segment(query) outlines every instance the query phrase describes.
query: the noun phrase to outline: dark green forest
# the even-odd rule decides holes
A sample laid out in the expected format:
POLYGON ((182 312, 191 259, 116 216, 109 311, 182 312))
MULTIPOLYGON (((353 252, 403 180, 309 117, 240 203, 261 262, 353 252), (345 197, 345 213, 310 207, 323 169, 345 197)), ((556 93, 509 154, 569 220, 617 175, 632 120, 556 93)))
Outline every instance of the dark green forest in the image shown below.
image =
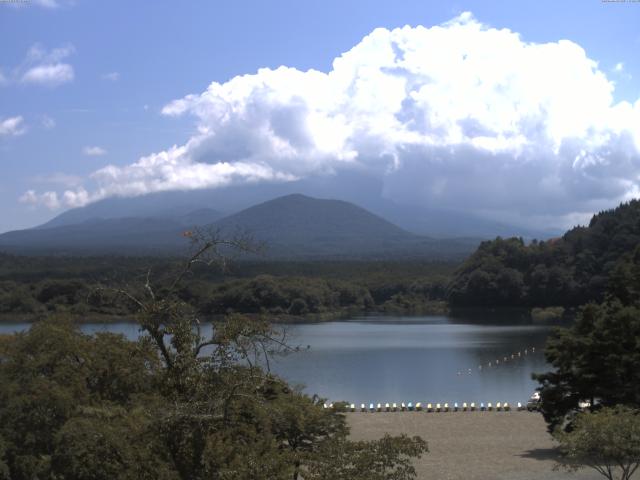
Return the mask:
POLYGON ((556 306, 575 307, 591 302, 602 302, 608 294, 618 297, 625 297, 634 293, 628 291, 632 274, 631 270, 640 255, 640 201, 635 200, 593 216, 588 226, 573 228, 560 238, 547 241, 534 241, 527 245, 522 238, 498 239, 491 241, 483 242, 478 249, 456 272, 447 290, 448 301, 452 307, 489 307, 512 306, 539 307, 556 306))
MULTIPOLYGON (((267 314, 280 320, 336 318, 348 314, 371 312, 425 313, 443 311, 447 282, 456 265, 451 263, 411 262, 239 262, 229 264, 225 271, 206 268, 195 268, 178 293, 183 300, 191 303, 204 316, 216 316, 230 313, 267 314)), ((134 310, 132 305, 123 299, 105 295, 109 288, 125 284, 134 285, 149 274, 160 281, 181 265, 180 259, 133 257, 33 257, 0 255, 0 318, 37 318, 53 313, 68 313, 80 321, 107 320, 111 317, 130 316, 134 310)))

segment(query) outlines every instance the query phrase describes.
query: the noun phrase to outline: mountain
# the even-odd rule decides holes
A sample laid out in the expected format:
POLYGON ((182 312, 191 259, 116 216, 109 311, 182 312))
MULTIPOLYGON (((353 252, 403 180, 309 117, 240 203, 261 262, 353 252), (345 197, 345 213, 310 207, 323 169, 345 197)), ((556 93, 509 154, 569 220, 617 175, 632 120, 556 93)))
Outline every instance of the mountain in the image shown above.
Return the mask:
POLYGON ((199 209, 211 209, 221 213, 220 217, 238 212, 254 205, 287 195, 301 193, 314 198, 334 198, 353 203, 375 214, 412 233, 438 238, 467 237, 490 239, 500 236, 521 236, 528 239, 545 239, 560 235, 561 231, 540 231, 502 223, 459 210, 442 209, 437 205, 410 205, 400 204, 385 198, 383 185, 379 179, 353 174, 343 173, 335 176, 317 177, 292 182, 239 185, 210 189, 162 192, 129 198, 112 197, 64 212, 42 226, 46 228, 75 224, 94 219, 136 218, 166 218, 172 220, 199 209))
POLYGON ((441 259, 463 258, 479 243, 473 239, 437 240, 407 232, 394 224, 362 208, 346 201, 317 199, 298 194, 292 194, 258 204, 221 219, 216 219, 217 212, 207 209, 199 209, 180 215, 173 213, 164 217, 92 218, 75 223, 53 222, 34 229, 11 232, 0 235, 0 248, 11 252, 72 253, 167 253, 176 254, 184 251, 188 244, 182 235, 185 229, 199 225, 218 230, 230 236, 238 231, 248 232, 257 240, 267 244, 266 255, 272 258, 384 258, 415 257, 441 259))
POLYGON ((411 256, 458 257, 468 252, 470 245, 478 242, 459 240, 444 242, 409 233, 388 221, 354 204, 339 200, 317 199, 299 194, 292 194, 254 206, 216 222, 215 226, 228 233, 238 230, 251 232, 257 239, 266 243, 270 255, 280 257, 354 257, 371 256, 388 257, 411 256))
POLYGON ((0 249, 7 251, 18 253, 70 254, 111 253, 142 254, 167 253, 176 252, 184 249, 187 243, 182 235, 184 231, 194 227, 213 223, 223 215, 213 209, 200 209, 183 213, 178 209, 166 211, 164 216, 152 217, 138 217, 104 218, 94 217, 74 223, 60 222, 51 222, 33 229, 14 231, 0 235, 0 249))

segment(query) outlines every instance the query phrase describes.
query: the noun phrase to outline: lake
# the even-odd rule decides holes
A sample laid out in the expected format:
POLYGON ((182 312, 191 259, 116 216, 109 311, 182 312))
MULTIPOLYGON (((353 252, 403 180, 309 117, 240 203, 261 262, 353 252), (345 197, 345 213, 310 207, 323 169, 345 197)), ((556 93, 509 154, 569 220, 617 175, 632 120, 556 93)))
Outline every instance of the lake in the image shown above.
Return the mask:
MULTIPOLYGON (((304 346, 303 351, 275 359, 271 364, 272 369, 293 384, 304 384, 307 393, 316 393, 332 401, 345 400, 355 403, 416 402, 444 403, 463 402, 525 402, 538 385, 531 378, 531 372, 542 372, 548 369, 542 351, 551 327, 493 319, 488 313, 482 320, 433 316, 408 317, 398 316, 360 317, 344 321, 280 326, 287 330, 290 344, 304 346)), ((129 338, 137 338, 138 328, 133 323, 85 324, 81 329, 87 333, 106 331, 122 333, 129 338)), ((0 324, 0 334, 27 329, 26 323, 0 324)))

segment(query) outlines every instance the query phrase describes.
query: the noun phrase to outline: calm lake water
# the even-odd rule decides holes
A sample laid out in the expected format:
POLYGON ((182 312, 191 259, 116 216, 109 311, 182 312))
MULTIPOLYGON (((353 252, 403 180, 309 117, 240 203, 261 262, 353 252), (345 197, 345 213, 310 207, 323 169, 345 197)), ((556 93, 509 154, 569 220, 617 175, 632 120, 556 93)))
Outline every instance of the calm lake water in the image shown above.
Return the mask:
MULTIPOLYGON (((287 330, 290 343, 310 349, 273 360, 271 368, 292 383, 304 385, 308 394, 316 393, 333 401, 342 400, 356 403, 413 402, 447 403, 459 402, 525 402, 537 386, 530 373, 548 370, 542 351, 551 327, 498 320, 493 321, 489 315, 480 321, 439 316, 405 317, 385 316, 356 318, 346 321, 282 326, 287 330)), ((121 333, 130 338, 137 338, 138 327, 133 323, 83 324, 82 329, 87 333, 106 331, 121 333)), ((27 329, 28 323, 0 324, 0 334, 27 329)))

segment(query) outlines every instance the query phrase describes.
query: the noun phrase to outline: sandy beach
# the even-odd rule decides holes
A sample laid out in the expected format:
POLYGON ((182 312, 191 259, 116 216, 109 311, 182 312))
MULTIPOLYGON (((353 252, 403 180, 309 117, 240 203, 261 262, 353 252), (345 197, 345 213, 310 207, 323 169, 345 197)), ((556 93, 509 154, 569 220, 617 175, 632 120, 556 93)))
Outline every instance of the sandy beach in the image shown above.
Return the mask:
POLYGON ((430 451, 414 463, 420 480, 536 480, 544 479, 557 480, 589 480, 602 478, 598 473, 587 468, 574 473, 554 469, 556 455, 554 442, 546 430, 546 425, 540 413, 511 411, 507 412, 462 412, 436 413, 412 412, 348 413, 347 418, 351 429, 351 438, 355 440, 369 440, 381 437, 386 433, 394 435, 405 433, 412 436, 419 435, 428 442, 430 451))

